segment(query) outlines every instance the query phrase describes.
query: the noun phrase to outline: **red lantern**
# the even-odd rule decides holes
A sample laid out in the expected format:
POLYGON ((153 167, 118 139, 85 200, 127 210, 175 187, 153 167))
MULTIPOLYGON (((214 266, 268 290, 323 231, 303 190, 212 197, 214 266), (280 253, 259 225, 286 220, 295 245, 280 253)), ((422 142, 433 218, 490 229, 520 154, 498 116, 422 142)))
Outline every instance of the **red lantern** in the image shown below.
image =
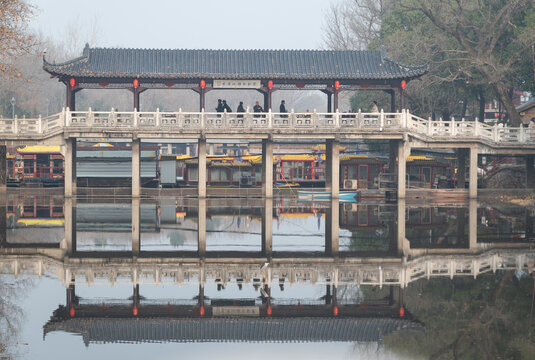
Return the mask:
POLYGON ((404 89, 406 88, 406 82, 407 81, 403 80, 401 82, 401 88, 404 89))
POLYGON ((340 87, 340 83, 338 80, 334 82, 334 87, 337 91, 340 87))
POLYGON ((201 306, 200 309, 200 316, 204 316, 205 314, 205 310, 204 306, 201 306))
POLYGON ((267 315, 270 316, 272 315, 272 310, 271 306, 268 306, 267 311, 267 315))
POLYGON ((138 308, 135 304, 132 311, 133 316, 138 316, 138 308))
POLYGON ((333 314, 334 316, 338 316, 339 312, 339 310, 337 306, 335 305, 333 309, 333 314))
POLYGON ((206 84, 205 80, 201 80, 200 82, 200 86, 203 90, 206 86, 206 84))
POLYGON ((69 312, 69 314, 71 318, 75 316, 75 310, 73 306, 71 306, 69 312))
POLYGON ((301 89, 305 87, 305 83, 296 83, 296 87, 299 89, 301 89))
POLYGON ((170 87, 174 86, 174 83, 172 82, 165 82, 165 84, 164 82, 165 86, 170 87))
POLYGON ((274 81, 270 80, 268 82, 268 89, 270 89, 270 91, 273 87, 273 82, 274 81))
POLYGON ((405 313, 404 307, 400 307, 399 311, 399 315, 400 317, 404 317, 405 313))
POLYGON ((133 82, 133 86, 134 88, 138 88, 139 86, 139 81, 136 79, 134 79, 133 82))
POLYGON ((69 83, 71 86, 72 87, 74 87, 76 84, 76 82, 75 78, 70 78, 69 83))

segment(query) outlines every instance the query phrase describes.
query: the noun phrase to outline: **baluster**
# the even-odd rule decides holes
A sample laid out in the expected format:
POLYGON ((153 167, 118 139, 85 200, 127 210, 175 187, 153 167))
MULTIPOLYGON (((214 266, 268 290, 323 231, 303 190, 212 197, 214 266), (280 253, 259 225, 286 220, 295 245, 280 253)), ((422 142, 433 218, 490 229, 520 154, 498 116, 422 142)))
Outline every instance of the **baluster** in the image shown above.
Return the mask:
POLYGON ((42 122, 42 118, 41 115, 39 115, 38 120, 38 133, 41 134, 42 134, 43 130, 42 122))
POLYGON ((518 141, 522 143, 525 142, 524 129, 521 123, 519 130, 519 132, 518 141))
POLYGON ((496 142, 498 142, 498 129, 496 124, 494 124, 492 128, 493 140, 496 142))
POLYGON ((183 117, 182 110, 180 107, 179 110, 177 114, 177 126, 182 127, 183 127, 183 117))
POLYGON ((318 118, 317 109, 314 108, 313 111, 312 117, 312 121, 311 126, 314 127, 318 127, 318 122, 319 124, 318 118))
POLYGON ((204 108, 201 109, 200 120, 200 124, 199 124, 201 129, 204 129, 205 117, 205 115, 204 108))
POLYGON ((67 127, 72 125, 72 113, 69 108, 68 106, 66 109, 66 125, 67 127))
POLYGON ((134 128, 137 128, 138 126, 138 113, 137 108, 134 108, 133 115, 133 124, 132 124, 134 128))
POLYGON ((339 110, 337 107, 335 114, 335 128, 338 129, 340 128, 340 123, 339 119, 340 120, 339 110))
POLYGON ((379 120, 379 131, 383 131, 384 125, 384 111, 382 108, 379 116, 380 117, 379 120))
POLYGON ((268 111, 267 128, 270 129, 272 128, 272 118, 273 116, 271 108, 270 107, 268 111))
POLYGON ((160 117, 160 113, 159 108, 156 109, 155 118, 155 125, 156 127, 160 127, 161 126, 160 117))
POLYGON ((93 115, 91 107, 89 107, 87 117, 86 123, 89 127, 93 127, 94 122, 93 119, 93 115))
POLYGON ((362 125, 362 113, 360 108, 359 108, 355 121, 355 127, 358 128, 362 125))
POLYGON ((290 121, 289 119, 290 123, 288 124, 289 126, 289 127, 293 129, 293 125, 295 122, 295 115, 293 107, 291 110, 290 117, 290 121))
POLYGON ((477 136, 475 137, 479 136, 479 125, 476 117, 476 121, 474 123, 474 136, 477 136))
POLYGON ((455 125, 455 121, 454 117, 452 117, 450 122, 451 130, 451 136, 455 136, 456 132, 455 125))

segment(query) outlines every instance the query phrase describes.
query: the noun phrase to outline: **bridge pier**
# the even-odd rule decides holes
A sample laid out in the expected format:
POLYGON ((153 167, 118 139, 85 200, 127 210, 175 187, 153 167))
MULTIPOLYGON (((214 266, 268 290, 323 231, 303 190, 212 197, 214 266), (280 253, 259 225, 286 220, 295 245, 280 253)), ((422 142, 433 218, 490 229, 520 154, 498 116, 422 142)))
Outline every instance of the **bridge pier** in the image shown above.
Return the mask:
POLYGON ((139 197, 141 194, 141 185, 140 152, 140 148, 141 144, 139 139, 134 139, 132 142, 132 185, 131 183, 132 188, 131 193, 132 191, 132 197, 139 197))
POLYGON ((207 177, 206 156, 206 146, 207 146, 205 137, 198 140, 198 198, 206 198, 207 177))
POLYGON ((76 194, 77 190, 76 161, 76 138, 69 138, 65 139, 66 145, 64 160, 64 187, 65 197, 71 197, 76 194))
POLYGON ((206 199, 199 197, 198 202, 198 254, 199 258, 204 259, 206 255, 206 210, 207 212, 206 205, 206 199))
POLYGON ((478 168, 478 149, 473 145, 470 149, 469 175, 469 199, 473 199, 477 198, 478 168))
POLYGON ((397 167, 396 165, 398 185, 397 190, 397 199, 405 199, 406 193, 406 160, 408 155, 410 155, 410 149, 407 151, 404 140, 399 140, 397 146, 397 167))
POLYGON ((460 189, 464 189, 465 187, 466 171, 466 158, 467 152, 471 150, 470 149, 466 149, 460 148, 462 149, 457 149, 457 164, 458 162, 456 178, 457 180, 456 184, 456 188, 460 189))
POLYGON ((264 200, 264 206, 262 220, 262 254, 266 256, 268 259, 271 258, 272 254, 273 227, 273 199, 266 197, 264 200))
POLYGON ((6 146, 4 145, 0 145, 0 192, 4 192, 6 191, 7 183, 7 162, 6 157, 7 153, 6 146))
POLYGON ((473 250, 477 250, 477 200, 475 199, 470 199, 469 202, 469 249, 473 250))
POLYGON ((141 232, 140 227, 141 226, 140 221, 140 197, 133 197, 132 200, 132 255, 137 256, 139 255, 140 251, 141 232))
POLYGON ((70 198, 66 197, 64 201, 64 211, 63 209, 64 217, 64 223, 65 239, 66 251, 67 255, 72 256, 72 254, 76 252, 77 237, 76 234, 76 198, 70 198))
POLYGON ((339 252, 339 202, 338 198, 332 198, 330 205, 326 210, 325 233, 325 251, 326 255, 331 256, 338 256, 339 252))
POLYGON ((326 190, 331 192, 331 197, 337 199, 339 196, 340 178, 339 155, 339 141, 332 139, 328 139, 326 142, 326 149, 325 186, 326 190))
POLYGON ((267 198, 273 198, 273 143, 272 139, 268 138, 262 140, 262 195, 267 198))

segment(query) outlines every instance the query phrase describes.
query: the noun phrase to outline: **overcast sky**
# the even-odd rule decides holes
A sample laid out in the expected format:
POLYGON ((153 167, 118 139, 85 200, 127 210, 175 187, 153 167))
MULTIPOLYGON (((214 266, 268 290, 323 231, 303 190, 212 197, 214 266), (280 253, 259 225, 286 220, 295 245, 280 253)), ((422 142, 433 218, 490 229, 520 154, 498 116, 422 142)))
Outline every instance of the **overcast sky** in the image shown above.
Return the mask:
POLYGON ((97 28, 95 44, 103 47, 225 49, 315 49, 321 47, 325 13, 331 2, 339 0, 169 0, 32 0, 38 9, 30 26, 59 41, 67 38, 69 32, 79 30, 78 35, 83 42, 90 40, 96 33, 90 29, 97 28))

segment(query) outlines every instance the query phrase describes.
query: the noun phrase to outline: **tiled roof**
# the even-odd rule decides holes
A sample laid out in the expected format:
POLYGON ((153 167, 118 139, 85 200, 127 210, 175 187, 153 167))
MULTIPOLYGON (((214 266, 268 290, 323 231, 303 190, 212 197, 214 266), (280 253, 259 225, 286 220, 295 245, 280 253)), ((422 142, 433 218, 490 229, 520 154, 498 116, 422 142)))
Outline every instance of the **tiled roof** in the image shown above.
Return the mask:
POLYGON ((414 66, 404 65, 387 57, 384 50, 341 51, 321 50, 193 50, 94 48, 86 46, 81 57, 59 64, 51 64, 44 59, 44 69, 53 75, 93 78, 132 78, 173 80, 174 79, 259 79, 316 80, 366 80, 409 79, 419 77, 428 71, 428 65, 414 66))
POLYGON ((375 342, 382 341, 383 337, 397 331, 412 330, 425 331, 424 326, 417 322, 403 319, 385 318, 262 318, 255 319, 245 318, 176 319, 162 318, 101 318, 97 319, 85 318, 75 318, 49 322, 44 327, 44 335, 52 331, 64 331, 82 335, 86 347, 90 343, 123 342, 218 342, 222 341, 231 342, 322 342, 326 341, 363 342, 375 342))

